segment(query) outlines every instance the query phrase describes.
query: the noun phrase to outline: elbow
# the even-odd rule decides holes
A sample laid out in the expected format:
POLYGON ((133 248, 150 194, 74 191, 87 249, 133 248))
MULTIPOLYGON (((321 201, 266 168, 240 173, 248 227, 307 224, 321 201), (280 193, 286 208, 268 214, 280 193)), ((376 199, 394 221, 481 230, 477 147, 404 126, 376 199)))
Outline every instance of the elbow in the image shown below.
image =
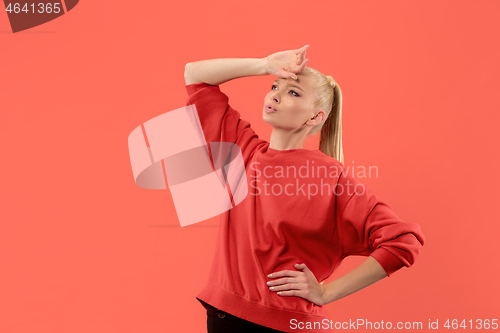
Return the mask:
POLYGON ((192 63, 190 62, 185 64, 184 76, 185 84, 188 85, 195 83, 193 79, 192 78, 192 63))

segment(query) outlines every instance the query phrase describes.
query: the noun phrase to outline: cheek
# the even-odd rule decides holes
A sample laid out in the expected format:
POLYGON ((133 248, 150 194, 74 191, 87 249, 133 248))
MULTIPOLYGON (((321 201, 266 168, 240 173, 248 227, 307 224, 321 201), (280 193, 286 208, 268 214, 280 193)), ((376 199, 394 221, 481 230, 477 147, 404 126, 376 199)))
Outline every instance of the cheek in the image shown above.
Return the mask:
POLYGON ((306 108, 306 104, 299 101, 297 101, 291 106, 291 110, 294 117, 296 117, 303 118, 307 113, 306 108))
POLYGON ((267 93, 264 98, 264 104, 268 103, 271 99, 270 93, 267 93))
POLYGON ((293 111, 291 112, 290 113, 290 118, 292 118, 295 123, 301 123, 301 124, 308 120, 308 118, 310 115, 310 113, 305 105, 299 104, 301 105, 294 105, 293 111))

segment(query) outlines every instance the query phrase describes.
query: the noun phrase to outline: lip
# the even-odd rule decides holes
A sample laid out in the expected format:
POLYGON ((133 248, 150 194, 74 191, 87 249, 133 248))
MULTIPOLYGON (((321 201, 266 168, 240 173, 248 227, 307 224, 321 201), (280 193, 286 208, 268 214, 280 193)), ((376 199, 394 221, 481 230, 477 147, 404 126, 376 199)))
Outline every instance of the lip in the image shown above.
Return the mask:
POLYGON ((265 112, 268 113, 273 113, 277 111, 272 105, 268 103, 268 104, 265 105, 265 112))

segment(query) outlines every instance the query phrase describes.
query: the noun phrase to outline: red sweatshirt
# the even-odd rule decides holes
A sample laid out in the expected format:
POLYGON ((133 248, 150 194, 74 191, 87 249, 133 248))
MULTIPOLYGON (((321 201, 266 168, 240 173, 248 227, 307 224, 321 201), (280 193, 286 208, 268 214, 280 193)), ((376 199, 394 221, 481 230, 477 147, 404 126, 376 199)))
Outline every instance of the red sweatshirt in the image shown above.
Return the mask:
POLYGON ((328 278, 346 256, 352 255, 371 256, 379 262, 389 276, 404 266, 409 267, 414 263, 424 242, 424 236, 418 224, 401 220, 388 204, 377 199, 367 186, 358 181, 346 172, 342 163, 318 150, 296 149, 279 151, 269 148, 269 142, 260 139, 251 127, 250 123, 240 118, 240 113, 228 105, 228 97, 216 86, 200 83, 185 86, 189 95, 187 105, 195 104, 207 143, 214 142, 235 142, 240 148, 245 164, 249 193, 242 202, 221 215, 221 226, 216 244, 215 254, 208 281, 204 289, 197 295, 197 299, 233 315, 255 323, 285 332, 330 332, 329 320, 323 307, 298 296, 281 296, 267 287, 268 274, 284 270, 298 271, 293 264, 305 263, 319 282, 328 278))

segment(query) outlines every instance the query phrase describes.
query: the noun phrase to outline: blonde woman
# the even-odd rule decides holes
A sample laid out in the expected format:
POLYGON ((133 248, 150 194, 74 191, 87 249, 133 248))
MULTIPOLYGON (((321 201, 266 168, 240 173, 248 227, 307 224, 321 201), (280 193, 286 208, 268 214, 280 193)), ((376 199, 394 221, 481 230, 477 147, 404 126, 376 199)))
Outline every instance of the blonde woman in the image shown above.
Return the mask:
POLYGON ((418 224, 401 220, 388 204, 378 199, 368 188, 346 172, 343 163, 341 113, 342 109, 342 94, 339 84, 330 76, 306 66, 309 60, 305 58, 309 44, 299 49, 274 53, 264 58, 231 58, 203 60, 186 64, 184 77, 188 94, 187 105, 195 105, 207 143, 214 142, 227 142, 236 144, 244 161, 249 193, 242 202, 221 215, 221 224, 210 274, 205 288, 198 293, 197 298, 207 310, 207 332, 326 332, 332 329, 323 306, 353 293, 391 275, 402 267, 410 267, 415 261, 424 242, 424 236, 418 224), (269 142, 259 138, 248 121, 241 118, 241 114, 230 105, 228 96, 220 90, 220 85, 232 79, 257 75, 274 75, 276 80, 269 83, 269 91, 263 99, 262 119, 273 128, 269 142), (340 264, 343 259, 350 255, 367 256, 363 263, 348 273, 327 284, 322 284, 340 264), (304 149, 305 138, 321 132, 319 150, 304 149))

